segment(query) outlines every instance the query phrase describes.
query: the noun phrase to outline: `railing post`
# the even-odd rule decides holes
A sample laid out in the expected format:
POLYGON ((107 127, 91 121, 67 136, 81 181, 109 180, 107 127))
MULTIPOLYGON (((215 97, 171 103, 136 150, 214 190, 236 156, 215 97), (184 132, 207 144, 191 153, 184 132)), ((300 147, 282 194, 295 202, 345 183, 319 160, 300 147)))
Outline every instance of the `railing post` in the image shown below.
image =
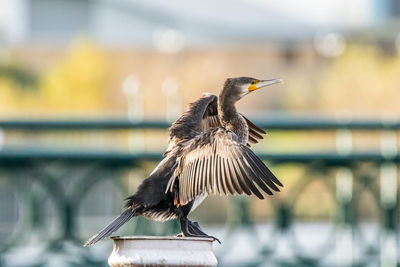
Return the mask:
POLYGON ((0 150, 2 150, 4 145, 4 132, 2 128, 0 128, 0 150))
POLYGON ((340 168, 337 173, 336 178, 336 196, 338 204, 339 214, 338 218, 338 222, 336 230, 336 258, 338 266, 351 266, 353 259, 353 249, 352 228, 351 224, 353 220, 352 219, 352 207, 353 179, 353 175, 350 169, 346 168, 340 168))
MULTIPOLYGON (((140 82, 138 78, 130 74, 124 81, 122 85, 122 89, 127 99, 128 103, 128 118, 130 122, 142 122, 144 119, 144 107, 142 94, 140 91, 140 82)), ((144 136, 143 130, 130 130, 128 139, 129 145, 129 149, 136 152, 143 151, 145 147, 144 136)))
POLYGON ((179 84, 177 80, 173 77, 168 77, 166 78, 165 78, 162 84, 162 92, 166 98, 166 119, 168 122, 172 122, 176 120, 182 112, 181 101, 182 103, 181 97, 179 93, 179 84))
MULTIPOLYGON (((353 187, 353 172, 347 167, 342 167, 337 171, 336 178, 336 197, 339 211, 338 224, 336 230, 336 260, 338 266, 351 266, 353 261, 353 250, 352 225, 351 227, 352 219, 352 209, 353 187)), ((342 155, 347 155, 351 153, 353 149, 352 132, 348 129, 338 129, 336 137, 336 148, 338 153, 342 155)))
POLYGON ((182 266, 215 267, 218 263, 212 248, 213 239, 209 238, 197 238, 175 237, 140 236, 127 236, 123 237, 112 237, 114 244, 113 250, 108 259, 109 265, 113 267, 124 267, 133 266, 137 267, 146 266, 182 266))
POLYGON ((381 165, 380 182, 380 200, 383 212, 382 213, 382 220, 383 220, 381 232, 381 242, 380 246, 381 256, 381 266, 386 266, 391 267, 397 266, 397 259, 399 256, 396 249, 397 247, 396 230, 397 232, 396 218, 399 205, 397 189, 398 191, 398 169, 395 163, 390 161, 397 153, 398 148, 396 132, 387 130, 382 132, 381 139, 381 154, 389 161, 381 165))

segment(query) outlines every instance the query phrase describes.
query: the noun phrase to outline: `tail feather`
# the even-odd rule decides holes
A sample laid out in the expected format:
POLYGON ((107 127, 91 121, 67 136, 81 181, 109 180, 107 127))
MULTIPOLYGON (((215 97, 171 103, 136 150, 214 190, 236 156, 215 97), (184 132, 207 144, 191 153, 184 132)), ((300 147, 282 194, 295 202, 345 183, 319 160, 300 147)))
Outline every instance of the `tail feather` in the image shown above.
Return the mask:
POLYGON ((122 214, 112 221, 109 225, 93 236, 83 245, 84 247, 89 246, 109 236, 114 232, 119 229, 122 225, 128 221, 135 215, 135 211, 134 210, 129 208, 129 209, 125 210, 122 214))

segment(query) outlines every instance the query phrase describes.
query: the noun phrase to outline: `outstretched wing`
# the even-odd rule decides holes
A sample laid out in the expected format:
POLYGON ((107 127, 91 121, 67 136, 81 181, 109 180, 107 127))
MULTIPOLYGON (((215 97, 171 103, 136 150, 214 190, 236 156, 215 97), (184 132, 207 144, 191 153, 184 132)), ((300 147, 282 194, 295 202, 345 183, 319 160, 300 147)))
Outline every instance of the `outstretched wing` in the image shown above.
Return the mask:
POLYGON ((203 131, 202 124, 203 117, 204 117, 210 103, 217 102, 218 97, 210 93, 206 93, 196 101, 190 104, 188 110, 183 113, 172 125, 169 129, 168 147, 164 155, 168 154, 176 145, 183 140, 188 140, 194 137, 203 131))
POLYGON ((266 132, 257 126, 244 116, 245 115, 240 114, 245 120, 248 126, 249 132, 249 142, 254 143, 252 144, 258 143, 258 139, 263 139, 263 136, 261 136, 266 134, 266 132))
POLYGON ((280 182, 264 164, 254 153, 251 149, 240 143, 237 136, 232 132, 222 127, 218 127, 202 133, 191 140, 188 141, 185 150, 187 152, 178 159, 178 166, 173 176, 168 183, 167 190, 173 190, 177 178, 179 185, 179 204, 184 205, 197 197, 206 193, 211 194, 245 194, 249 195, 253 194, 262 199, 264 198, 259 189, 272 196, 272 191, 280 191, 278 187, 283 185, 280 182))
MULTIPOLYGON (((218 100, 216 96, 215 96, 214 100, 210 102, 206 109, 206 110, 203 117, 202 124, 203 131, 207 131, 208 130, 222 125, 218 116, 218 100)), ((244 116, 245 115, 240 114, 245 120, 248 126, 249 134, 249 139, 248 141, 253 144, 258 143, 258 139, 263 139, 262 135, 266 134, 266 132, 257 126, 244 116)), ((250 144, 246 144, 249 146, 250 148, 250 144)))
MULTIPOLYGON (((190 104, 189 109, 180 116, 172 125, 169 129, 170 134, 168 141, 168 147, 164 155, 166 155, 181 141, 191 139, 200 133, 216 127, 222 126, 221 122, 218 116, 218 98, 216 95, 209 93, 204 93, 203 96, 196 101, 190 104)), ((250 147, 250 143, 257 144, 259 139, 263 139, 263 136, 266 132, 247 119, 244 115, 240 114, 245 120, 248 126, 249 134, 249 143, 246 145, 250 147)))

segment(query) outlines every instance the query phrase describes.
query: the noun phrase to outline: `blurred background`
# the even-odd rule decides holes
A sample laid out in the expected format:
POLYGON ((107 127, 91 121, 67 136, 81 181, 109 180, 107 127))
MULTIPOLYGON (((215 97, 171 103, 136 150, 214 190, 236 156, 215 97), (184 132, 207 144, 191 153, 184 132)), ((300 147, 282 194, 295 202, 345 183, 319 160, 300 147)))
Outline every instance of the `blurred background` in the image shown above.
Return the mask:
MULTIPOLYGON (((204 92, 218 93, 227 77, 249 76, 261 79, 282 78, 286 84, 267 88, 250 95, 237 104, 240 111, 269 132, 264 140, 253 148, 285 185, 281 193, 262 201, 249 197, 209 197, 190 217, 202 225, 205 231, 220 238, 222 243, 213 246, 221 266, 400 266, 399 198, 400 60, 400 0, 305 0, 301 1, 243 0, 202 1, 72 0, 0 0, 0 266, 106 266, 112 247, 111 241, 104 241, 89 248, 82 248, 82 243, 121 212, 124 198, 133 193, 138 185, 155 167, 166 147, 167 128, 187 106, 204 92)), ((126 225, 116 234, 147 235, 174 235, 180 232, 176 222, 158 223, 137 217, 126 225)))

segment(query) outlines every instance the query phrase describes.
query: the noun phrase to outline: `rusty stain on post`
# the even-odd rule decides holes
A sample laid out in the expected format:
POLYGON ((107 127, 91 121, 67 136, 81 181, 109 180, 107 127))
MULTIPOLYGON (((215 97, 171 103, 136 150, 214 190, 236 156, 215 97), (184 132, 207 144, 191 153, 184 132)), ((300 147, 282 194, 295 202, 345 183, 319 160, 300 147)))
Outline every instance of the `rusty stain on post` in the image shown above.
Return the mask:
POLYGON ((112 252, 108 259, 109 265, 113 267, 142 266, 168 266, 172 267, 177 266, 202 266, 213 267, 217 266, 217 260, 213 252, 213 239, 209 238, 166 237, 148 236, 118 236, 110 238, 114 241, 114 247, 112 252))

